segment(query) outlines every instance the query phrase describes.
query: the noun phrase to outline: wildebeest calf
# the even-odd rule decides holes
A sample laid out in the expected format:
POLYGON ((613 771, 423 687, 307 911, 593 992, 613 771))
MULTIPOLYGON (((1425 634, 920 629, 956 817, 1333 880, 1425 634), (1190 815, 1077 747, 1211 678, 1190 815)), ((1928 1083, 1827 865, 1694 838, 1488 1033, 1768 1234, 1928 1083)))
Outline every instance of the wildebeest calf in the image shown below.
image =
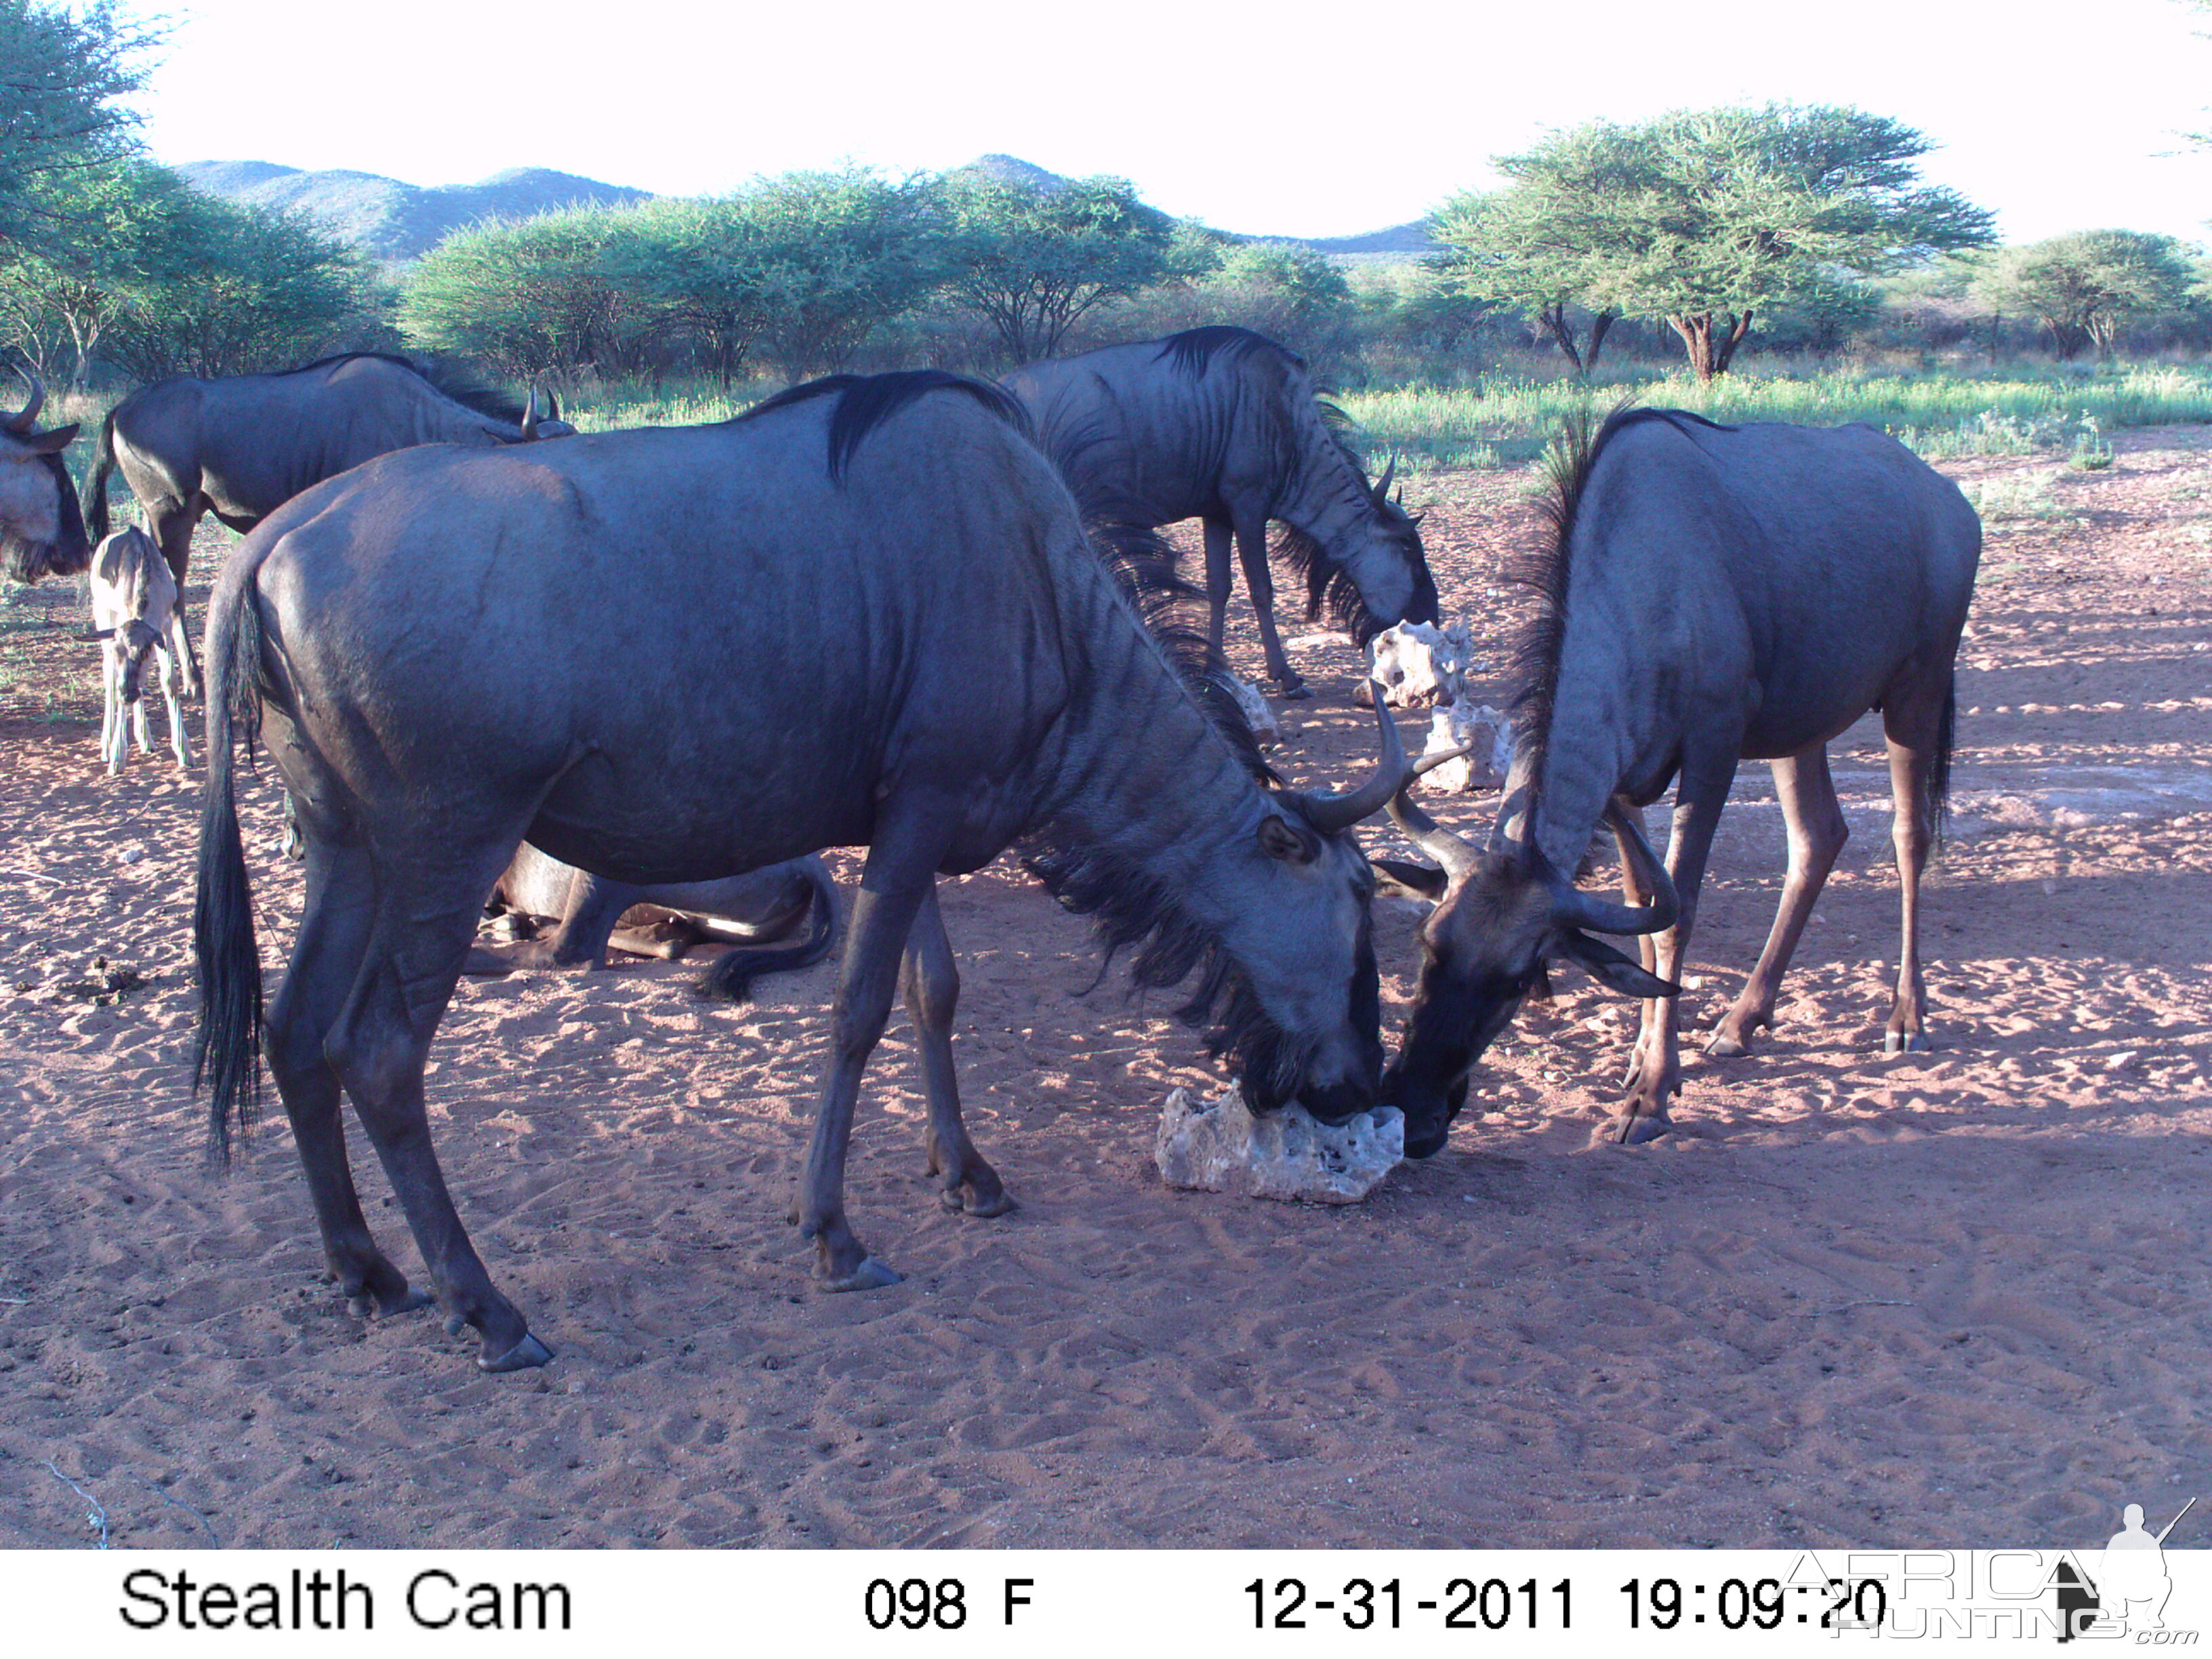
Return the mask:
POLYGON ((176 580, 151 537, 135 526, 112 534, 98 544, 89 573, 94 630, 104 647, 104 710, 100 745, 111 777, 123 772, 128 750, 128 725, 135 719, 138 747, 145 752, 151 749, 142 684, 143 667, 149 652, 159 656, 161 683, 169 716, 172 751, 180 769, 189 766, 188 753, 173 678, 183 651, 176 580))

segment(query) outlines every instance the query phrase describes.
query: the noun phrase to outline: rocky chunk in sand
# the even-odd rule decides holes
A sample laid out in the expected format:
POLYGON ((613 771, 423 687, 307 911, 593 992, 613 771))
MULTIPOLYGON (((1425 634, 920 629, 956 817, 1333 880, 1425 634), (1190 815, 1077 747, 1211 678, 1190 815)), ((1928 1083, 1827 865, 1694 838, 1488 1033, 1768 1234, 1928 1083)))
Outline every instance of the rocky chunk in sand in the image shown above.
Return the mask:
POLYGON ((1403 1158, 1403 1118, 1396 1109, 1386 1107, 1357 1115, 1340 1126, 1325 1126, 1297 1104, 1262 1116, 1251 1113, 1237 1087, 1210 1103, 1179 1088, 1169 1095, 1155 1142, 1155 1162, 1164 1182, 1173 1187, 1278 1200, 1338 1205, 1360 1202, 1403 1158))

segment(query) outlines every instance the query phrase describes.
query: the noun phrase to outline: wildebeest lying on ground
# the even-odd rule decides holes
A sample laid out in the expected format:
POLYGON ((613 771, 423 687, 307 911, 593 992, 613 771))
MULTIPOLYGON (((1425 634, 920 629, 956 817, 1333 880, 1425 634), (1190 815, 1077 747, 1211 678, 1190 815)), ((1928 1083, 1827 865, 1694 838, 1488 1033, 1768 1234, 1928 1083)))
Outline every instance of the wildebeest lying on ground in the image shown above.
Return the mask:
POLYGON ((33 374, 25 406, 12 415, 0 415, 0 562, 12 579, 29 584, 46 575, 75 575, 87 569, 92 554, 75 486, 61 457, 79 430, 76 423, 40 434, 35 425, 46 396, 42 382, 33 374))
MULTIPOLYGON (((91 532, 95 539, 108 533, 108 482, 118 467, 182 592, 194 529, 205 512, 242 534, 301 490, 383 453, 431 442, 490 447, 572 433, 568 422, 538 417, 534 392, 529 405, 448 377, 434 378, 408 360, 379 354, 352 352, 280 373, 205 379, 178 376, 142 388, 118 402, 104 422, 88 490, 91 532)), ((188 655, 185 685, 198 689, 188 655)))
POLYGON ((1217 326, 1024 366, 1004 379, 1030 412, 1042 447, 1054 458, 1087 513, 1153 527, 1197 516, 1204 524, 1212 647, 1221 650, 1231 583, 1232 535, 1260 628, 1267 670, 1285 697, 1310 695, 1285 655, 1275 626, 1266 532, 1271 518, 1288 526, 1279 550, 1324 584, 1362 641, 1376 629, 1405 621, 1435 623, 1439 605, 1414 520, 1388 496, 1391 473, 1372 486, 1325 416, 1300 356, 1273 340, 1241 328, 1217 326))
POLYGON ((259 969, 234 796, 234 741, 256 722, 295 801, 307 850, 304 917, 265 1036, 337 1279, 362 1311, 398 1311, 421 1300, 370 1237, 352 1184, 337 1115, 343 1089, 378 1148, 448 1315, 480 1333, 479 1364, 509 1370, 549 1357, 489 1277, 456 1213, 429 1145, 423 1061, 493 884, 524 838, 560 860, 629 884, 714 879, 830 846, 867 846, 834 1006, 830 1050, 797 1216, 833 1289, 868 1289, 895 1279, 855 1238, 842 1208, 843 1164, 861 1072, 883 1029, 902 961, 927 1079, 929 1158, 947 1204, 990 1215, 1009 1201, 962 1124, 950 1042, 958 981, 934 896, 936 874, 974 871, 1018 841, 1048 887, 1133 957, 1139 984, 1199 981, 1184 1017, 1207 1021, 1261 1110, 1296 1098, 1331 1122, 1371 1106, 1381 1076, 1378 986, 1368 916, 1373 876, 1347 830, 1399 788, 1406 763, 1386 713, 1379 775, 1341 798, 1270 789, 1249 739, 1152 630, 1002 390, 931 371, 810 383, 716 427, 625 431, 506 450, 415 449, 380 459, 310 491, 275 514, 226 565, 210 614, 210 765, 194 925, 203 1000, 198 1048, 218 1152, 252 1103, 262 1032, 259 969), (641 659, 605 642, 650 637, 661 647, 641 659))
POLYGON ((698 943, 723 942, 740 946, 718 958, 699 983, 700 994, 720 1000, 743 1001, 752 979, 763 973, 799 970, 825 957, 836 933, 836 888, 820 857, 811 855, 715 881, 627 886, 575 868, 524 843, 495 886, 494 902, 514 915, 554 925, 553 936, 509 959, 489 959, 489 953, 472 953, 469 970, 503 971, 513 966, 602 967, 610 945, 635 954, 676 961, 698 943), (616 931, 632 911, 641 909, 645 930, 616 931), (804 925, 805 935, 794 943, 783 943, 804 925))
POLYGON ((1902 961, 1885 1047, 1924 1048, 1925 995, 1917 945, 1918 884, 1943 808, 1954 726, 1953 665, 1979 560, 1980 524, 1958 489, 1887 435, 1867 427, 1722 426, 1678 410, 1632 410, 1571 429, 1554 452, 1550 540, 1534 568, 1540 613, 1520 652, 1516 750, 1495 830, 1481 851, 1445 831, 1401 795, 1392 815, 1441 868, 1389 872, 1438 902, 1423 928, 1423 968, 1402 1049, 1385 1078, 1385 1098, 1404 1109, 1409 1155, 1434 1153, 1464 1100, 1470 1068, 1558 956, 1577 961, 1617 988, 1648 998, 1617 1131, 1629 1143, 1663 1134, 1680 1073, 1674 1001, 1712 836, 1740 758, 1770 758, 1788 830, 1790 863, 1778 917, 1760 960, 1706 1051, 1735 1056, 1771 1018, 1782 974, 1847 833, 1828 770, 1826 744, 1870 708, 1882 713, 1895 802, 1894 847, 1903 888, 1902 961), (1626 905, 1576 891, 1571 877, 1601 817, 1609 817, 1622 851, 1626 905), (1679 775, 1672 841, 1663 872, 1643 842, 1639 811, 1679 775), (1582 930, 1644 935, 1641 966, 1582 930))
POLYGON ((175 670, 183 651, 176 583, 154 541, 143 531, 132 526, 104 538, 96 548, 88 574, 94 635, 102 642, 104 700, 101 751, 112 776, 125 769, 131 722, 142 752, 152 750, 142 684, 147 655, 158 654, 160 679, 169 717, 172 751, 180 769, 188 767, 188 750, 175 686, 175 670))

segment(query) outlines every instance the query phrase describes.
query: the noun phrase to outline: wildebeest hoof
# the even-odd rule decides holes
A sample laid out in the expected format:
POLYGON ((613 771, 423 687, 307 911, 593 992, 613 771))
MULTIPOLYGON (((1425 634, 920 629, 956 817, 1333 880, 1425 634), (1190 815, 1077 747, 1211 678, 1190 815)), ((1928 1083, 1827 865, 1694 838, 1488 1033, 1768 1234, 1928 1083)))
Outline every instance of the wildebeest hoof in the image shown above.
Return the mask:
POLYGON ((885 1264, 872 1256, 866 1256, 850 1273, 824 1280, 824 1289, 833 1292, 858 1291, 886 1287, 901 1282, 901 1276, 885 1264))
POLYGON ((1644 1145, 1671 1133, 1674 1126, 1664 1116, 1628 1113, 1613 1118, 1604 1126, 1603 1137, 1613 1144, 1625 1146, 1644 1145))
POLYGON ((456 1337, 463 1335, 469 1328, 469 1322, 462 1316, 457 1313, 449 1315, 444 1322, 444 1326, 447 1334, 456 1337))
POLYGON ((939 1194, 940 1202, 947 1210, 983 1218, 995 1218, 1010 1212, 1018 1206, 1012 1196, 1002 1189, 988 1195, 978 1194, 972 1187, 964 1185, 942 1189, 939 1194))
POLYGON ((1932 1050, 1933 1045, 1923 1033, 1911 1033, 1891 1030, 1885 1033, 1884 1053, 1892 1054, 1905 1052, 1927 1052, 1932 1050))
POLYGON ((465 975, 499 976, 508 974, 515 964, 505 957, 480 947, 471 947, 461 972, 465 975))
POLYGON ((526 1334, 505 1353, 489 1360, 480 1356, 476 1362, 479 1369, 486 1373, 499 1374, 543 1366, 555 1359, 555 1353, 533 1335, 526 1334))
POLYGON ((1744 1057, 1751 1052, 1747 1042, 1721 1031, 1716 1031, 1703 1050, 1709 1058, 1733 1058, 1744 1057))
POLYGON ((1315 695, 1310 687, 1301 679, 1280 685, 1275 695, 1284 701, 1290 702, 1310 700, 1315 695))

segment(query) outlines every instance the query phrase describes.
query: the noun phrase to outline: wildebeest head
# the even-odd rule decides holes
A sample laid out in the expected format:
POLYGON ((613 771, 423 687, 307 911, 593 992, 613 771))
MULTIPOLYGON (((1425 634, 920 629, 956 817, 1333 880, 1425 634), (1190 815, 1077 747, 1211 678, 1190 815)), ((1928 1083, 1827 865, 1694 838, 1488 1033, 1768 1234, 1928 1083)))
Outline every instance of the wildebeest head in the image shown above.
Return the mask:
POLYGON ((1382 1066, 1378 974, 1369 916, 1376 879, 1351 828, 1381 808, 1403 787, 1411 769, 1388 708, 1377 708, 1382 751, 1375 775, 1355 788, 1331 795, 1276 790, 1250 836, 1246 894, 1219 922, 1222 944, 1242 968, 1232 971, 1218 957, 1194 1006, 1214 1002, 1218 1022, 1212 1046, 1233 1055, 1252 1109, 1264 1113, 1296 1100, 1323 1123, 1339 1123, 1374 1106, 1382 1066))
POLYGON ((1314 586, 1309 615, 1319 615, 1326 586, 1339 615, 1352 624, 1362 639, 1376 629, 1405 623, 1437 623, 1441 615, 1438 592, 1426 562, 1419 528, 1419 520, 1389 494, 1396 470, 1394 458, 1378 480, 1368 486, 1359 514, 1328 534, 1323 559, 1310 567, 1314 586))
POLYGON ((48 574, 73 576, 88 568, 91 555, 76 489, 60 455, 78 433, 77 424, 38 433, 35 423, 46 394, 42 383, 33 374, 26 406, 12 415, 0 415, 0 561, 15 580, 32 583, 48 574))
POLYGON ((538 390, 534 385, 530 389, 525 411, 519 424, 523 442, 575 435, 576 428, 561 417, 557 395, 550 391, 546 394, 549 413, 544 416, 539 415, 538 390))
POLYGON ((1402 793, 1391 801, 1391 817, 1438 868, 1381 861, 1390 884, 1435 902, 1421 932, 1422 961, 1417 992, 1400 1052, 1384 1077, 1382 1099, 1405 1113, 1407 1154, 1423 1158, 1440 1150, 1467 1094, 1471 1069, 1531 992, 1546 986, 1547 964, 1562 958, 1577 963, 1614 989, 1636 997, 1674 996, 1680 991, 1592 933, 1642 934, 1672 927, 1678 908, 1674 886, 1632 817, 1615 805, 1607 815, 1623 830, 1631 866, 1653 902, 1636 908, 1583 892, 1551 867, 1534 843, 1497 837, 1481 852, 1443 829, 1402 793))

